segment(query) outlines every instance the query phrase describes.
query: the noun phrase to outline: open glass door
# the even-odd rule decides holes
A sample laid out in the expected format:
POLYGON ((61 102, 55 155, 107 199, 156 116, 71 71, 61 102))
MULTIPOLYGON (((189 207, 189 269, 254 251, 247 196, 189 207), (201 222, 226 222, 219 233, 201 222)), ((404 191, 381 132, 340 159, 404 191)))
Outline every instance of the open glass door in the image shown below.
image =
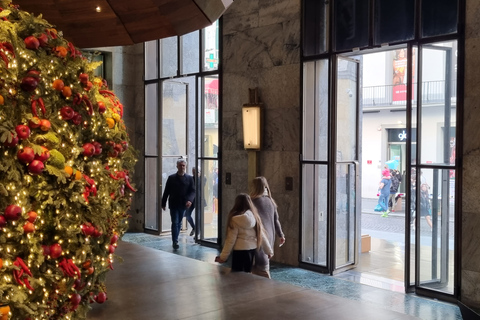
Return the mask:
POLYGON ((335 119, 334 158, 334 175, 336 190, 335 197, 334 210, 330 210, 330 227, 331 253, 331 273, 350 268, 357 264, 359 249, 358 245, 360 235, 359 230, 360 204, 359 151, 360 132, 358 91, 359 85, 359 61, 344 57, 338 57, 336 65, 336 87, 334 115, 335 119))
POLYGON ((432 290, 445 295, 456 295, 454 258, 456 254, 454 238, 455 222, 456 146, 456 72, 456 41, 421 45, 419 49, 419 103, 416 111, 417 119, 417 140, 416 152, 412 152, 412 168, 411 172, 412 188, 413 226, 415 226, 415 291, 427 295, 432 295, 432 290), (437 86, 435 90, 431 90, 431 86, 437 86))

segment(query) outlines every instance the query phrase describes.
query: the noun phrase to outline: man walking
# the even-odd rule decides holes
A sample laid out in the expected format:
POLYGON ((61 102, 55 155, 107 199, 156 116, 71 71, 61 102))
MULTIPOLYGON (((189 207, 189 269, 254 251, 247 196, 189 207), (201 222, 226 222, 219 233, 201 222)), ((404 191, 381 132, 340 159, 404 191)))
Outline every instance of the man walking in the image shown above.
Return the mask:
POLYGON ((177 173, 173 174, 168 177, 162 198, 162 209, 166 211, 166 204, 168 198, 171 220, 172 245, 175 250, 179 248, 178 239, 181 228, 181 223, 186 210, 191 206, 195 197, 195 184, 192 176, 187 174, 186 173, 186 167, 187 163, 184 158, 177 159, 177 173))

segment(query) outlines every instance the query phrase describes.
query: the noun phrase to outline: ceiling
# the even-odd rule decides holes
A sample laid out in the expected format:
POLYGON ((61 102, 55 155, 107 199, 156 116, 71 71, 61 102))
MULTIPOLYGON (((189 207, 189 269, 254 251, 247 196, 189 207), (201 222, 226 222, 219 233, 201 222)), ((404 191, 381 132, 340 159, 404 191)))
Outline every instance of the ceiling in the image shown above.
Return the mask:
POLYGON ((57 31, 62 31, 64 37, 78 47, 87 48, 130 45, 147 41, 185 34, 209 26, 221 16, 233 0, 40 0, 13 0, 13 4, 19 5, 21 9, 37 16, 42 14, 43 18, 56 27, 57 31), (96 7, 100 7, 100 12, 97 12, 96 7))

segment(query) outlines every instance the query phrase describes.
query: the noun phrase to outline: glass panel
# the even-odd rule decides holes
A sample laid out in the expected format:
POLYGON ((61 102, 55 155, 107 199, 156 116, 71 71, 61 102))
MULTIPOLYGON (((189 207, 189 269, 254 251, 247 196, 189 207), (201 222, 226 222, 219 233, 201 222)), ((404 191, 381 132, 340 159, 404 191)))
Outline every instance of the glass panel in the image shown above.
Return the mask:
POLYGON ((337 161, 352 160, 357 160, 357 75, 357 63, 355 62, 343 59, 338 59, 337 82, 337 161))
MULTIPOLYGON (((167 180, 169 175, 173 174, 177 172, 176 163, 178 157, 162 157, 162 187, 161 194, 163 195, 167 180)), ((162 223, 161 227, 163 232, 171 232, 171 220, 169 207, 167 201, 166 211, 161 210, 162 216, 162 223)))
POLYGON ((145 42, 144 48, 145 52, 145 80, 149 80, 158 78, 158 42, 159 41, 155 40, 153 41, 145 42))
POLYGON ((336 0, 334 8, 334 25, 335 37, 334 42, 336 51, 349 50, 353 48, 360 48, 368 45, 369 33, 369 0, 336 0))
POLYGON ((456 98, 454 95, 456 60, 453 47, 454 43, 451 42, 447 43, 443 43, 442 46, 431 46, 422 48, 422 80, 421 125, 421 163, 435 164, 454 165, 455 161, 455 155, 456 135, 455 131, 456 115, 456 98))
POLYGON ((180 49, 181 55, 181 62, 180 60, 181 69, 180 74, 190 74, 199 72, 200 43, 199 42, 199 31, 195 31, 180 37, 181 45, 180 49))
POLYGON ((414 0, 399 0, 395 1, 387 0, 377 0, 375 3, 375 32, 374 37, 376 45, 410 40, 414 38, 414 24, 415 2, 414 0))
POLYGON ((177 39, 179 39, 175 36, 167 38, 160 40, 160 75, 162 78, 176 76, 177 74, 178 63, 177 50, 177 39))
POLYGON ((420 239, 419 237, 420 253, 419 270, 420 286, 438 290, 446 293, 453 294, 454 286, 454 264, 455 246, 454 239, 455 221, 454 217, 455 199, 455 174, 454 170, 441 169, 422 169, 422 173, 419 178, 421 186, 416 194, 417 198, 416 205, 416 217, 420 217, 416 224, 419 229, 420 239))
POLYGON ((203 157, 218 157, 219 134, 218 130, 219 124, 218 86, 219 82, 218 77, 204 77, 204 107, 205 105, 204 114, 204 140, 204 146, 202 154, 203 157))
POLYGON ((145 118, 145 155, 152 156, 158 156, 158 83, 145 85, 145 112, 149 116, 145 118))
POLYGON ((203 31, 203 71, 209 71, 218 69, 219 58, 218 37, 219 32, 218 29, 218 20, 210 26, 206 27, 203 31))
POLYGON ((201 191, 203 195, 204 202, 201 231, 200 237, 204 240, 216 242, 218 237, 218 165, 218 160, 203 160, 202 163, 203 176, 205 177, 205 183, 202 187, 201 191))
POLYGON ((458 1, 454 0, 422 0, 422 10, 421 8, 422 16, 422 37, 436 36, 445 34, 449 34, 457 32, 458 16, 458 1))
POLYGON ((304 64, 304 117, 304 144, 303 148, 304 158, 323 161, 327 161, 328 133, 329 128, 328 121, 328 60, 321 60, 319 61, 309 62, 304 64))
POLYGON ((163 82, 162 97, 163 105, 162 128, 162 155, 177 156, 182 156, 186 155, 187 135, 186 123, 187 105, 187 86, 182 83, 167 81, 163 82))
POLYGON ((326 266, 327 246, 327 203, 328 191, 327 169, 327 165, 322 165, 304 164, 302 171, 303 176, 302 183, 303 196, 302 199, 302 251, 301 261, 324 266, 326 266))
POLYGON ((152 158, 145 158, 145 228, 148 229, 157 231, 159 230, 158 219, 159 206, 158 187, 158 157, 152 158))
POLYGON ((354 263, 355 251, 355 238, 356 234, 355 230, 356 192, 356 181, 355 164, 337 164, 336 169, 336 233, 336 268, 349 264, 354 263))
POLYGON ((327 14, 329 6, 327 1, 309 0, 304 0, 304 27, 303 52, 304 56, 309 56, 323 53, 327 51, 328 33, 329 15, 327 14))

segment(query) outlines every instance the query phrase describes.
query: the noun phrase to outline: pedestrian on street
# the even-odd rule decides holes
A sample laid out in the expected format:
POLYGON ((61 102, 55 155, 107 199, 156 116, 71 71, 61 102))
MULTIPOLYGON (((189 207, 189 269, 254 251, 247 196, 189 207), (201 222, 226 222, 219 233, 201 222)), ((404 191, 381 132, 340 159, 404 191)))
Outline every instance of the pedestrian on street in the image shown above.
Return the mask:
POLYGON ((381 217, 388 217, 389 210, 388 209, 388 200, 390 193, 391 179, 390 172, 388 168, 385 168, 382 172, 382 178, 379 184, 378 194, 379 194, 378 204, 383 212, 381 217))
POLYGON ((398 199, 397 194, 400 184, 402 180, 402 176, 400 172, 399 171, 395 169, 391 169, 390 172, 391 178, 391 182, 390 193, 388 202, 389 206, 389 211, 395 211, 396 204, 398 199))
POLYGON ((193 177, 190 175, 186 174, 186 167, 187 163, 185 159, 181 158, 177 160, 177 173, 173 174, 168 177, 162 199, 162 210, 166 210, 167 199, 168 199, 171 221, 172 246, 175 250, 179 248, 178 239, 180 233, 182 220, 185 214, 185 211, 192 206, 195 196, 195 185, 193 177))

